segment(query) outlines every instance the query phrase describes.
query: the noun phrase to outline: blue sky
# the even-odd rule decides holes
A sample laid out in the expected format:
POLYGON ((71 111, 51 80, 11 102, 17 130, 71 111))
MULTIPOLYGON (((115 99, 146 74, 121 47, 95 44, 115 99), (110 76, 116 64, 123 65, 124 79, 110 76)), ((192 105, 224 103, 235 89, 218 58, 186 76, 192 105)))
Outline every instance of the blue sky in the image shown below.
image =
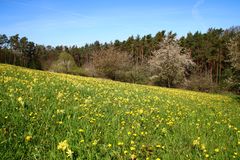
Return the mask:
POLYGON ((80 46, 86 43, 91 43, 97 40, 101 42, 109 42, 117 39, 122 40, 126 39, 132 35, 143 35, 150 34, 155 35, 158 31, 165 30, 169 31, 171 30, 177 33, 179 37, 188 33, 197 31, 206 32, 208 28, 212 27, 219 28, 227 28, 233 26, 240 25, 240 0, 164 0, 166 1, 158 0, 0 0, 0 34, 13 35, 19 33, 20 37, 26 36, 29 40, 39 44, 50 45, 76 45, 80 46))

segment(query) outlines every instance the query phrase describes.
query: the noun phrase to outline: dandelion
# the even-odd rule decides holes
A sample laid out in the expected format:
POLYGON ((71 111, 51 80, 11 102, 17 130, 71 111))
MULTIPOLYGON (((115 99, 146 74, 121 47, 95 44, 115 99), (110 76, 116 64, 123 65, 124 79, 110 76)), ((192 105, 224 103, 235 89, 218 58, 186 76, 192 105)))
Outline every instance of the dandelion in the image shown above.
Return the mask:
POLYGON ((155 146, 158 148, 161 148, 161 145, 159 144, 155 146))
POLYGON ((84 143, 84 142, 83 138, 81 141, 80 139, 80 143, 84 143))
POLYGON ((125 150, 124 153, 125 155, 129 152, 125 150))
POLYGON ((68 148, 66 153, 68 158, 69 156, 71 159, 74 152, 71 150, 69 149, 68 148))
POLYGON ((205 158, 209 158, 209 154, 205 154, 205 158))
POLYGON ((132 160, 135 160, 136 159, 136 155, 132 154, 131 157, 132 160))
POLYGON ((62 109, 57 109, 57 114, 63 114, 64 112, 64 110, 62 109))
POLYGON ((200 144, 200 137, 199 137, 195 140, 193 140, 193 146, 196 146, 200 144))
POLYGON ((138 135, 135 133, 132 135, 136 137, 138 135))
POLYGON ((63 140, 65 141, 60 142, 57 147, 58 150, 66 151, 64 150, 68 149, 69 145, 68 146, 67 140, 63 140))
POLYGON ((144 110, 142 109, 140 109, 138 110, 139 114, 143 114, 144 110))
POLYGON ((219 148, 215 148, 214 151, 217 153, 220 151, 219 148))
POLYGON ((92 142, 92 145, 96 146, 98 142, 99 141, 95 140, 92 142))
POLYGON ((19 103, 23 106, 24 106, 24 102, 22 97, 20 97, 17 99, 19 103))
POLYGON ((28 142, 32 140, 32 136, 29 135, 25 137, 25 141, 28 142))
POLYGON ((59 100, 63 95, 63 93, 59 92, 56 98, 59 100))
POLYGON ((118 142, 118 146, 123 146, 124 143, 122 142, 118 142))
POLYGON ((108 147, 111 148, 112 146, 112 144, 108 144, 108 147))
POLYGON ((204 144, 201 144, 201 149, 202 151, 206 150, 206 148, 204 144))
POLYGON ((170 126, 173 126, 174 122, 172 121, 168 121, 166 124, 170 126))
POLYGON ((61 121, 59 121, 55 123, 62 125, 60 124, 63 124, 63 122, 61 121))
POLYGON ((132 151, 136 150, 136 148, 134 147, 130 147, 131 152, 132 151))
POLYGON ((161 132, 165 134, 167 133, 167 129, 166 128, 162 128, 161 132))

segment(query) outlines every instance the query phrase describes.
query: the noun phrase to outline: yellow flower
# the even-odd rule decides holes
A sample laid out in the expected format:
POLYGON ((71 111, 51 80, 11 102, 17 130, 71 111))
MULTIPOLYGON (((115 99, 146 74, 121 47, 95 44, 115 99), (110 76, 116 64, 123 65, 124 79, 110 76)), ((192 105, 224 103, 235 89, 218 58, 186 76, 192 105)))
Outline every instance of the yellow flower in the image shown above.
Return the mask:
POLYGON ((132 135, 136 137, 138 135, 135 133, 132 135))
POLYGON ((64 110, 62 109, 57 109, 57 114, 63 114, 64 112, 64 110))
POLYGON ((167 129, 166 128, 162 128, 161 132, 165 134, 167 133, 167 129))
POLYGON ((215 150, 214 151, 218 153, 220 151, 219 148, 215 148, 215 150))
POLYGON ((79 129, 79 132, 82 133, 85 131, 83 129, 79 129))
POLYGON ((139 114, 143 114, 144 110, 142 109, 140 109, 138 110, 139 114))
POLYGON ((68 149, 69 145, 68 146, 67 140, 63 140, 65 141, 60 142, 57 147, 58 150, 66 151, 64 150, 68 149))
POLYGON ((209 154, 205 154, 205 157, 208 158, 209 156, 209 154))
POLYGON ((111 146, 112 148, 112 144, 108 144, 109 149, 111 146))
POLYGON ((159 158, 155 159, 158 160, 162 160, 159 158))
POLYGON ((29 136, 29 135, 25 137, 25 141, 28 142, 32 140, 32 136, 29 136))
POLYGON ((97 145, 98 141, 96 140, 94 140, 92 144, 92 145, 96 146, 94 145, 97 145))
POLYGON ((203 152, 206 148, 204 144, 201 144, 201 149, 203 152))
POLYGON ((67 157, 70 157, 71 158, 74 152, 72 150, 68 149, 67 148, 67 153, 66 151, 67 157))
POLYGON ((136 159, 136 155, 132 154, 131 157, 132 160, 136 159))
POLYGON ((84 142, 83 138, 81 141, 80 139, 80 143, 84 143, 84 142))
POLYGON ((125 154, 127 154, 129 152, 125 150, 124 153, 125 154))
POLYGON ((158 148, 161 148, 161 145, 159 144, 155 146, 158 148))
POLYGON ((23 101, 22 97, 20 97, 17 99, 19 103, 23 106, 24 105, 24 101, 23 101))
POLYGON ((200 144, 200 137, 197 138, 197 139, 193 141, 193 146, 196 146, 200 144))
POLYGON ((123 146, 124 143, 122 142, 118 142, 118 146, 123 146))
POLYGON ((61 121, 59 121, 55 123, 62 125, 60 124, 63 124, 63 122, 61 121))
POLYGON ((130 147, 130 150, 133 151, 135 150, 135 147, 130 147))

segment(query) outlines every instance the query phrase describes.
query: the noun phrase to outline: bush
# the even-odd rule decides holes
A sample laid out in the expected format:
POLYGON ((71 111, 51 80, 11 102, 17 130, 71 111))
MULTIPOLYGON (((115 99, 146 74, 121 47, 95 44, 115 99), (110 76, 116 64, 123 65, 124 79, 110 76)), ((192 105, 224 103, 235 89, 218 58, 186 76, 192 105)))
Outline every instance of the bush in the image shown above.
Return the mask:
POLYGON ((215 83, 212 80, 211 76, 202 74, 194 74, 190 76, 189 80, 186 81, 184 85, 183 83, 183 87, 187 89, 198 91, 207 92, 219 92, 220 87, 215 83))
POLYGON ((72 56, 69 54, 65 52, 61 52, 63 53, 60 53, 57 61, 53 62, 50 68, 50 71, 63 73, 79 75, 84 75, 84 71, 78 67, 77 66, 72 56))
POLYGON ((101 51, 93 55, 93 62, 92 60, 93 66, 92 66, 96 71, 98 76, 111 79, 113 80, 117 80, 124 81, 125 73, 130 69, 132 65, 131 62, 131 58, 126 52, 122 52, 118 51, 113 48, 109 48, 107 49, 101 50, 101 51))
POLYGON ((148 72, 146 64, 141 64, 143 65, 134 65, 131 70, 130 70, 127 72, 126 73, 127 82, 142 84, 147 84, 149 80, 149 76, 150 76, 149 72, 148 72))

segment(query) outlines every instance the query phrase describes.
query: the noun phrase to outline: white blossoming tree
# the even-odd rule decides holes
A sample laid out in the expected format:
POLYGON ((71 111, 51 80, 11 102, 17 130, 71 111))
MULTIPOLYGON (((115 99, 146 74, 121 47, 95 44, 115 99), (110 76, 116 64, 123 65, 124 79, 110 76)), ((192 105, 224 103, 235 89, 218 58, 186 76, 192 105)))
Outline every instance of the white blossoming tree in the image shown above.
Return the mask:
POLYGON ((149 61, 148 61, 152 75, 151 79, 159 83, 164 86, 171 87, 180 83, 184 81, 187 74, 189 70, 194 64, 190 56, 189 52, 188 52, 178 45, 177 41, 175 40, 175 36, 168 35, 160 44, 160 49, 157 50, 152 53, 153 54, 149 61))

